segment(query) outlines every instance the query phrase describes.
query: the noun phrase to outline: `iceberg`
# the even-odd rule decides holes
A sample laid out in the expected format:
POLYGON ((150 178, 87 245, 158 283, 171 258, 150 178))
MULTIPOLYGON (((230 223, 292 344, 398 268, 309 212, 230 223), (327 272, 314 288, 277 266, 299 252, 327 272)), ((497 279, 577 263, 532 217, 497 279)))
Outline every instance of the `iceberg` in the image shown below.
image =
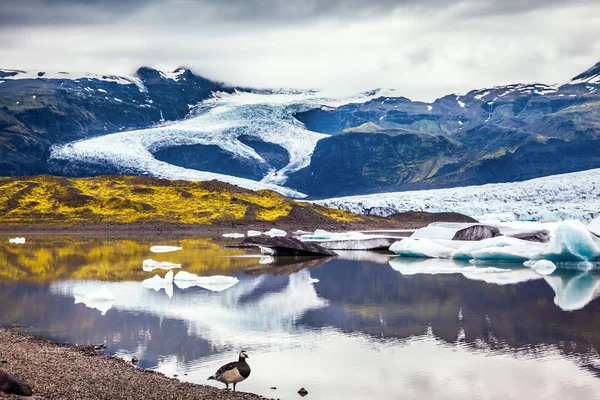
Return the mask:
POLYGON ((315 242, 324 248, 332 250, 386 250, 400 237, 394 237, 383 235, 368 235, 361 232, 354 232, 354 231, 338 233, 329 232, 324 230, 318 229, 313 233, 305 233, 300 236, 301 242, 315 242))
POLYGON ((15 237, 17 238, 13 238, 9 239, 9 243, 18 244, 25 244, 26 240, 25 238, 19 237, 15 237))
POLYGON ((431 258, 451 258, 456 249, 449 247, 437 243, 429 239, 421 239, 407 238, 400 241, 396 242, 390 246, 389 250, 401 256, 406 257, 431 258))
POLYGON ((531 261, 526 262, 525 265, 530 267, 535 271, 541 275, 551 275, 556 269, 557 268, 555 264, 550 261, 546 260, 540 260, 535 262, 531 261))
POLYGON ((102 315, 105 315, 107 311, 111 309, 117 299, 111 291, 104 285, 98 291, 82 296, 74 295, 75 299, 74 303, 77 304, 82 303, 89 308, 96 309, 101 312, 102 315))
POLYGON ((597 237, 600 237, 600 217, 596 218, 587 226, 587 228, 588 230, 597 237))
POLYGON ((235 238, 233 239, 241 238, 245 237, 245 235, 240 233, 229 233, 221 235, 226 238, 235 238))
POLYGON ((181 289, 185 289, 196 286, 215 292, 223 291, 233 286, 240 281, 234 277, 218 275, 206 277, 201 277, 195 274, 181 271, 173 278, 176 285, 181 289))
POLYGON ((169 270, 163 279, 157 275, 149 279, 144 280, 141 284, 145 287, 159 292, 163 288, 170 299, 173 295, 173 271, 169 270))
POLYGON ((262 232, 254 230, 250 230, 246 232, 248 237, 252 237, 261 236, 262 234, 262 232))
POLYGON ((150 272, 156 269, 160 269, 167 270, 181 268, 181 264, 177 264, 169 262, 159 262, 152 259, 148 259, 143 261, 143 263, 142 267, 143 271, 150 272))
POLYGON ((287 234, 285 231, 273 228, 272 229, 266 232, 263 233, 266 235, 272 237, 283 237, 287 235, 287 234))
POLYGON ((474 223, 432 223, 426 227, 416 230, 411 236, 411 238, 416 239, 441 239, 452 240, 458 231, 477 225, 474 223))
POLYGON ((590 261, 600 259, 600 250, 596 244, 587 228, 580 221, 566 221, 559 224, 553 233, 554 235, 547 247, 541 254, 539 258, 555 261, 590 261))
POLYGON ((152 246, 150 249, 151 252, 156 253, 162 253, 178 251, 182 250, 182 248, 181 247, 171 246, 152 246))

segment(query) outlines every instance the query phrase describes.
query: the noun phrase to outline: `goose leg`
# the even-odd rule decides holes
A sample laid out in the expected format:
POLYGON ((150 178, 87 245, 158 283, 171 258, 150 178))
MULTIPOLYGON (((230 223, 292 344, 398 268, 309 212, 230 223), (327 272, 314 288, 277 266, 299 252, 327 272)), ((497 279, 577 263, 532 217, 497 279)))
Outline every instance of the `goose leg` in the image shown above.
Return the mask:
POLYGON ((233 390, 235 393, 236 389, 236 383, 233 383, 233 390))
POLYGON ((230 384, 226 383, 226 390, 229 390, 229 385, 230 384))

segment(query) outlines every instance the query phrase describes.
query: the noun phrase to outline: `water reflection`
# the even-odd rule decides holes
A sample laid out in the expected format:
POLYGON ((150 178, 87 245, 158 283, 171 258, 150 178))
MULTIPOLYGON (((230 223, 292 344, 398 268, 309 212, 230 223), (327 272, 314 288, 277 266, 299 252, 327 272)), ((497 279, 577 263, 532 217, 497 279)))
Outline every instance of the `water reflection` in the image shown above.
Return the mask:
POLYGON ((297 398, 296 392, 302 385, 308 389, 310 398, 473 398, 595 398, 600 391, 598 350, 600 346, 600 302, 594 300, 598 291, 598 275, 593 272, 562 272, 543 277, 528 269, 494 265, 477 266, 441 260, 396 260, 383 253, 354 253, 331 259, 275 259, 273 264, 259 264, 259 257, 230 257, 210 243, 198 241, 181 246, 185 249, 160 260, 183 264, 181 269, 205 276, 219 274, 236 276, 240 282, 218 293, 195 286, 183 289, 173 285, 172 298, 144 287, 141 282, 155 273, 143 272, 141 262, 148 257, 148 243, 120 244, 125 251, 111 259, 122 267, 99 268, 97 255, 114 248, 115 242, 86 244, 89 251, 72 250, 64 244, 52 249, 33 248, 31 252, 44 252, 63 263, 55 269, 42 268, 43 279, 35 279, 35 269, 18 264, 19 257, 31 258, 25 246, 11 264, 0 264, 0 272, 20 270, 28 279, 0 281, 0 324, 19 322, 33 333, 82 344, 107 342, 112 353, 139 356, 141 367, 152 367, 202 384, 217 366, 231 360, 242 346, 250 353, 253 376, 238 388, 280 398, 297 398), (104 285, 117 299, 103 317, 99 311, 74 302, 74 295, 98 292, 104 285), (105 276, 127 276, 126 280, 106 280, 105 276), (47 278, 59 271, 60 280, 47 278), (83 269, 88 279, 77 278, 83 269), (78 258, 60 256, 78 253, 78 258), (85 257, 93 253, 94 260, 85 257))

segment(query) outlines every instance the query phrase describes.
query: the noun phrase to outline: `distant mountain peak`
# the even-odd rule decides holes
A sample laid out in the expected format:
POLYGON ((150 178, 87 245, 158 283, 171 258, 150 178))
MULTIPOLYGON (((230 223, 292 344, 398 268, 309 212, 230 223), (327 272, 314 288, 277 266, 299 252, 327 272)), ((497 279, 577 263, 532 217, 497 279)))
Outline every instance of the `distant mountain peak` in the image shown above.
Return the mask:
POLYGON ((581 83, 593 83, 600 84, 600 61, 593 66, 587 70, 573 78, 570 83, 574 84, 581 83))

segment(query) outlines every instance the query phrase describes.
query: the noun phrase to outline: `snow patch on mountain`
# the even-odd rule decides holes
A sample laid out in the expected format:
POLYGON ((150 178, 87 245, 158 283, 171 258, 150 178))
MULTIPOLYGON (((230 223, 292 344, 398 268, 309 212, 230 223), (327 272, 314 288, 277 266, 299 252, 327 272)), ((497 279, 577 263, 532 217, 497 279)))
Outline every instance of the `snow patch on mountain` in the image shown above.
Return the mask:
POLYGON ((515 220, 529 221, 533 220, 556 219, 563 220, 572 219, 590 221, 600 214, 600 169, 557 175, 519 182, 442 189, 386 193, 325 199, 314 203, 362 214, 387 216, 400 212, 413 211, 436 212, 456 212, 479 218, 492 214, 513 215, 515 220))

